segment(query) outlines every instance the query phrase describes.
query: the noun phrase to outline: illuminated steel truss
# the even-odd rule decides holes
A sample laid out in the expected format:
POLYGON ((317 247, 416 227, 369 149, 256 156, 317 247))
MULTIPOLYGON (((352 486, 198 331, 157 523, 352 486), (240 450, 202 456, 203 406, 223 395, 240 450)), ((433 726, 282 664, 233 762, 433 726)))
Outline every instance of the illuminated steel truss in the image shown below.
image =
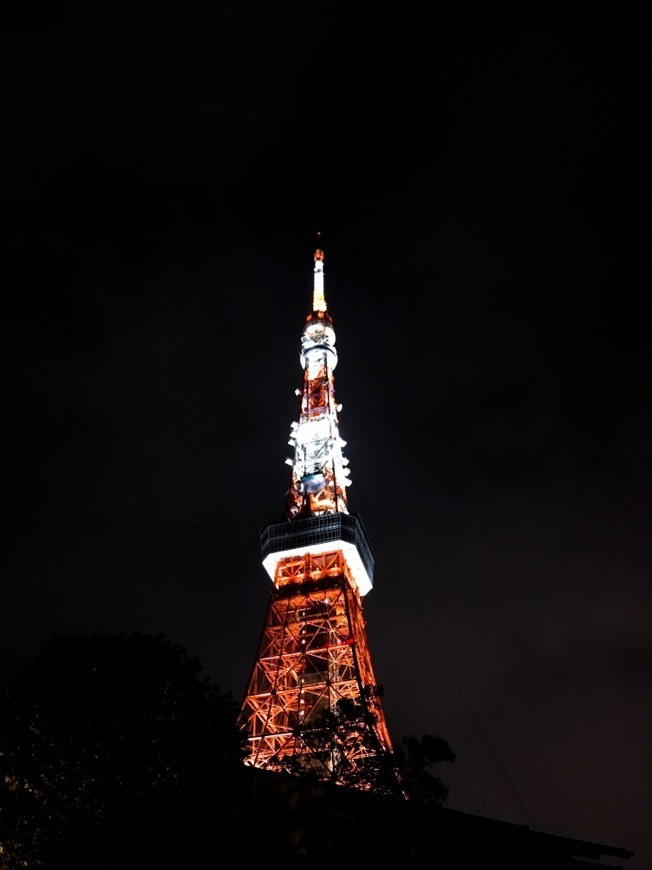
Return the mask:
MULTIPOLYGON (((355 771, 377 759, 390 758, 393 751, 368 648, 362 598, 372 587, 374 557, 360 518, 348 510, 346 488, 349 484, 348 461, 342 454, 343 441, 339 436, 333 374, 337 361, 332 320, 326 309, 323 280, 323 250, 315 251, 313 310, 305 321, 300 359, 304 373, 299 422, 292 424, 289 444, 294 447, 294 458, 286 460, 293 468, 286 503, 286 522, 267 525, 261 536, 262 561, 273 582, 262 636, 240 713, 240 722, 248 737, 248 765, 272 770, 309 769, 322 778, 338 781, 337 770, 355 771), (342 703, 352 705, 361 714, 339 731, 338 741, 324 744, 324 719, 342 709, 342 703)), ((359 778, 355 787, 368 788, 372 785, 359 778)))

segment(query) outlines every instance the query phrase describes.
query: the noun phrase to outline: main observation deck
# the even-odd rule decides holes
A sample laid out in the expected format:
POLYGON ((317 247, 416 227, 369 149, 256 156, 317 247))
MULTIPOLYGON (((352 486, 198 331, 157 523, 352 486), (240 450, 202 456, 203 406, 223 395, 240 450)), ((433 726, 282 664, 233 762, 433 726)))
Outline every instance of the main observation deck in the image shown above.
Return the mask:
POLYGON ((372 588, 375 557, 362 522, 356 513, 334 513, 320 516, 267 525, 262 531, 260 539, 264 566, 270 577, 274 580, 278 562, 289 557, 329 552, 335 549, 342 551, 361 596, 367 594, 372 588))

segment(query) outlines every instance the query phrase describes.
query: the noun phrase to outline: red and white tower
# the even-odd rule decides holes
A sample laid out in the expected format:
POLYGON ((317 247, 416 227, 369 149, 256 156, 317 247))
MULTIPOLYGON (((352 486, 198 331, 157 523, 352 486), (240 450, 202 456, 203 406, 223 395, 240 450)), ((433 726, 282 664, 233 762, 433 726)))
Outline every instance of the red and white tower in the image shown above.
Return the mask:
POLYGON ((240 721, 248 740, 247 765, 270 770, 298 772, 310 771, 322 779, 366 789, 376 787, 380 773, 390 769, 393 751, 368 648, 362 600, 372 587, 374 556, 359 515, 349 512, 346 491, 349 481, 348 459, 341 452, 346 443, 340 436, 333 373, 337 363, 333 322, 327 310, 324 289, 324 252, 318 248, 314 254, 314 282, 312 312, 306 318, 301 339, 300 363, 303 370, 299 421, 292 424, 289 444, 294 448, 294 457, 285 460, 292 468, 286 507, 287 521, 266 526, 260 535, 263 564, 273 582, 263 632, 240 713, 240 721))

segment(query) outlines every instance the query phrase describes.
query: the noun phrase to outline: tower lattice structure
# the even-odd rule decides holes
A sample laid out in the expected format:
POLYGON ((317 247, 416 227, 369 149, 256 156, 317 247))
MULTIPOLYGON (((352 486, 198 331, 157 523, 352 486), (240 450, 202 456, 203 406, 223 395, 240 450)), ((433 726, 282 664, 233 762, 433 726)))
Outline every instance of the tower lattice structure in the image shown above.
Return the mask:
POLYGON ((374 555, 361 519, 348 508, 349 463, 342 450, 346 443, 340 436, 333 374, 338 360, 332 319, 327 310, 324 291, 324 253, 319 247, 314 254, 313 309, 305 320, 301 341, 300 363, 303 370, 299 421, 292 423, 289 443, 295 455, 285 461, 293 468, 286 498, 286 522, 268 524, 261 532, 262 562, 273 583, 261 638, 241 708, 239 721, 247 736, 246 764, 269 770, 299 772, 310 771, 319 778, 366 789, 373 788, 381 770, 387 772, 393 749, 370 656, 362 600, 372 587, 374 555))

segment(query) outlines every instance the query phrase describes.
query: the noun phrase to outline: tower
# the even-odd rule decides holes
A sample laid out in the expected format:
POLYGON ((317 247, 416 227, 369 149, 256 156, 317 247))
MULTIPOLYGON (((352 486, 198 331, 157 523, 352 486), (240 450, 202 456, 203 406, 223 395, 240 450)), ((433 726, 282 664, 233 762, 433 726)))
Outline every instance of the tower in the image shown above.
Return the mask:
POLYGON ((261 532, 262 562, 273 583, 261 638, 240 713, 240 722, 247 736, 248 753, 245 764, 270 770, 313 773, 317 778, 366 790, 396 791, 397 780, 392 761, 393 751, 369 652, 362 600, 372 587, 374 555, 359 515, 349 512, 346 489, 350 482, 347 458, 341 452, 346 443, 340 436, 333 373, 338 361, 333 322, 327 310, 324 289, 324 252, 315 250, 312 312, 306 317, 301 340, 300 364, 303 369, 299 421, 292 423, 289 443, 295 455, 285 461, 292 467, 284 522, 268 524, 261 532))

